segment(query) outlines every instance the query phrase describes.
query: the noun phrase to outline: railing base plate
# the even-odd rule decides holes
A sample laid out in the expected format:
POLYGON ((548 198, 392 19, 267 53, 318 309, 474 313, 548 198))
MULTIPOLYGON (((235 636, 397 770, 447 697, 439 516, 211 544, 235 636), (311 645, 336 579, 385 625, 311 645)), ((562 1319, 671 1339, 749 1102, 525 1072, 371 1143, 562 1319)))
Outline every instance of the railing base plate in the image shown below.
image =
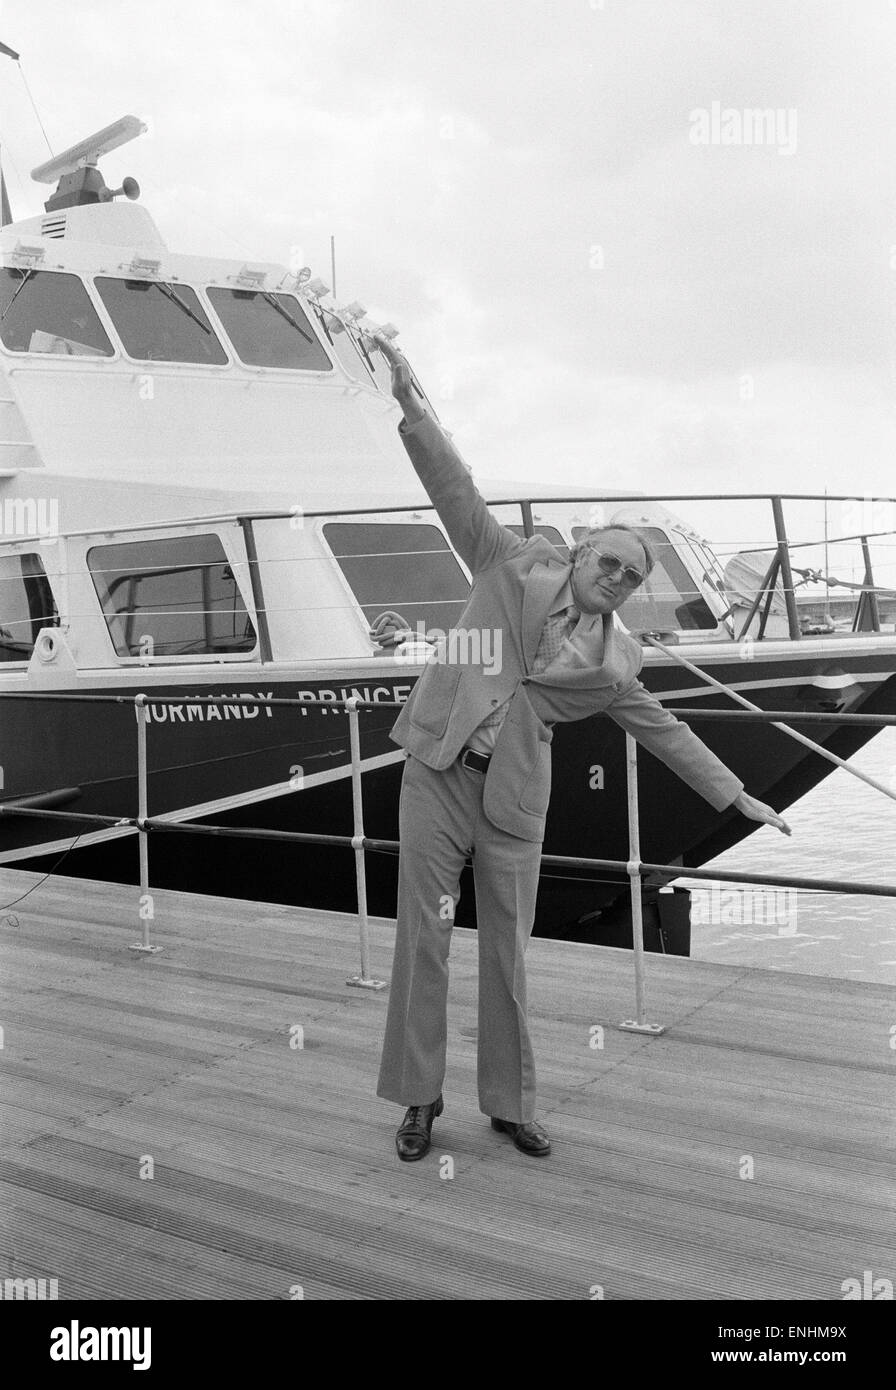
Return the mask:
POLYGON ((623 1031, 628 1031, 657 1036, 663 1034, 666 1030, 664 1025, 644 1023, 640 1023, 634 1020, 625 1020, 618 1025, 619 1029, 623 1031))
POLYGON ((364 988, 378 991, 387 988, 388 981, 372 978, 367 978, 357 975, 346 980, 346 984, 353 987, 364 988))

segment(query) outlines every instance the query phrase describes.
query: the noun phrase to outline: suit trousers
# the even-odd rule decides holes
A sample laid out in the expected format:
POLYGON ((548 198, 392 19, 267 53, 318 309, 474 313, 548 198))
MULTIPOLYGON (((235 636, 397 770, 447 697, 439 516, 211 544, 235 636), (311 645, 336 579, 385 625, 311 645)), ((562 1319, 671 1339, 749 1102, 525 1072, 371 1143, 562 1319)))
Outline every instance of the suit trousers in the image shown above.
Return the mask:
POLYGON ((405 765, 400 798, 400 853, 396 941, 389 1003, 377 1095, 406 1107, 432 1103, 442 1091, 446 1065, 448 957, 460 876, 466 857, 472 853, 476 896, 479 973, 477 1072, 479 1108, 488 1115, 523 1124, 534 1119, 536 1076, 528 1027, 524 957, 534 920, 542 845, 510 835, 489 822, 482 809, 485 775, 456 763, 439 772, 410 755, 405 765))

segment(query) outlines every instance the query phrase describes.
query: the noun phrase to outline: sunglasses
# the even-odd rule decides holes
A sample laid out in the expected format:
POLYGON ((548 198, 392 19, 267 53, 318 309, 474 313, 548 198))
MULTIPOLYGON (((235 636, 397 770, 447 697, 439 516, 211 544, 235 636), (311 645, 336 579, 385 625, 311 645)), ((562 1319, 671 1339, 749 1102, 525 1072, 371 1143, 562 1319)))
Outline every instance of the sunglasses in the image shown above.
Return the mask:
POLYGON ((646 576, 633 567, 625 565, 617 556, 611 553, 598 551, 594 546, 585 544, 584 548, 593 552, 597 557, 599 567, 602 573, 610 577, 621 571, 621 578, 624 585, 629 588, 634 589, 643 583, 646 576))

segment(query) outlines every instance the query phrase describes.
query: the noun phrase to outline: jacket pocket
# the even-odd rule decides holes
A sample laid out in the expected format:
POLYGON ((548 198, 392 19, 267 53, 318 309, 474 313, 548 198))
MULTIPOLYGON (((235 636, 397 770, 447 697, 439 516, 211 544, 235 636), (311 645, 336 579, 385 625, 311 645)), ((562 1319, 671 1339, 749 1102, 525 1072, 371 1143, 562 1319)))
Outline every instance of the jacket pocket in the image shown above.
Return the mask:
POLYGON ((550 798, 551 786, 551 762, 550 739, 539 741, 536 763, 521 791, 519 802, 520 808, 527 813, 540 816, 546 814, 550 798))
POLYGON ((413 694, 408 713, 411 724, 435 737, 441 736, 445 731, 454 701, 462 670, 459 665, 448 666, 441 663, 433 663, 426 668, 413 694))

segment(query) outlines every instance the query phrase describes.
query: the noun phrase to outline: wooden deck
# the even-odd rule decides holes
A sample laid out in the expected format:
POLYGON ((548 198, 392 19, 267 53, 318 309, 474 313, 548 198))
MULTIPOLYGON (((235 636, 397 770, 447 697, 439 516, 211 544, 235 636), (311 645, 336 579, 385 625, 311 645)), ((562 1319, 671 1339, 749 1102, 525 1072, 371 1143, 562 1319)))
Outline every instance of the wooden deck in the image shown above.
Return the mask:
MULTIPOLYGON (((649 1018, 669 1028, 659 1039, 619 1032, 614 1025, 634 1011, 631 953, 535 940, 529 952, 530 1010, 539 1065, 539 1114, 555 1141, 550 1160, 528 1159, 488 1126, 475 1101, 475 934, 458 929, 453 943, 447 1105, 426 1160, 400 1165, 392 1147, 400 1112, 373 1094, 387 996, 345 986, 358 967, 357 928, 352 917, 159 892, 153 934, 164 954, 137 958, 126 947, 139 938, 135 890, 54 878, 0 918, 0 1072, 0 1277, 57 1278, 60 1298, 289 1299, 300 1284, 307 1299, 589 1299, 598 1284, 607 1300, 842 1299, 841 1282, 869 1271, 894 1281, 892 994, 886 987, 649 956, 649 1018), (602 1049, 588 1045, 595 1023, 605 1027, 602 1049), (290 1048, 290 1028, 304 1029, 304 1048, 290 1048)), ((393 926, 372 924, 374 973, 388 976, 393 926)), ((37 875, 1 871, 0 905, 37 882, 37 875)))

